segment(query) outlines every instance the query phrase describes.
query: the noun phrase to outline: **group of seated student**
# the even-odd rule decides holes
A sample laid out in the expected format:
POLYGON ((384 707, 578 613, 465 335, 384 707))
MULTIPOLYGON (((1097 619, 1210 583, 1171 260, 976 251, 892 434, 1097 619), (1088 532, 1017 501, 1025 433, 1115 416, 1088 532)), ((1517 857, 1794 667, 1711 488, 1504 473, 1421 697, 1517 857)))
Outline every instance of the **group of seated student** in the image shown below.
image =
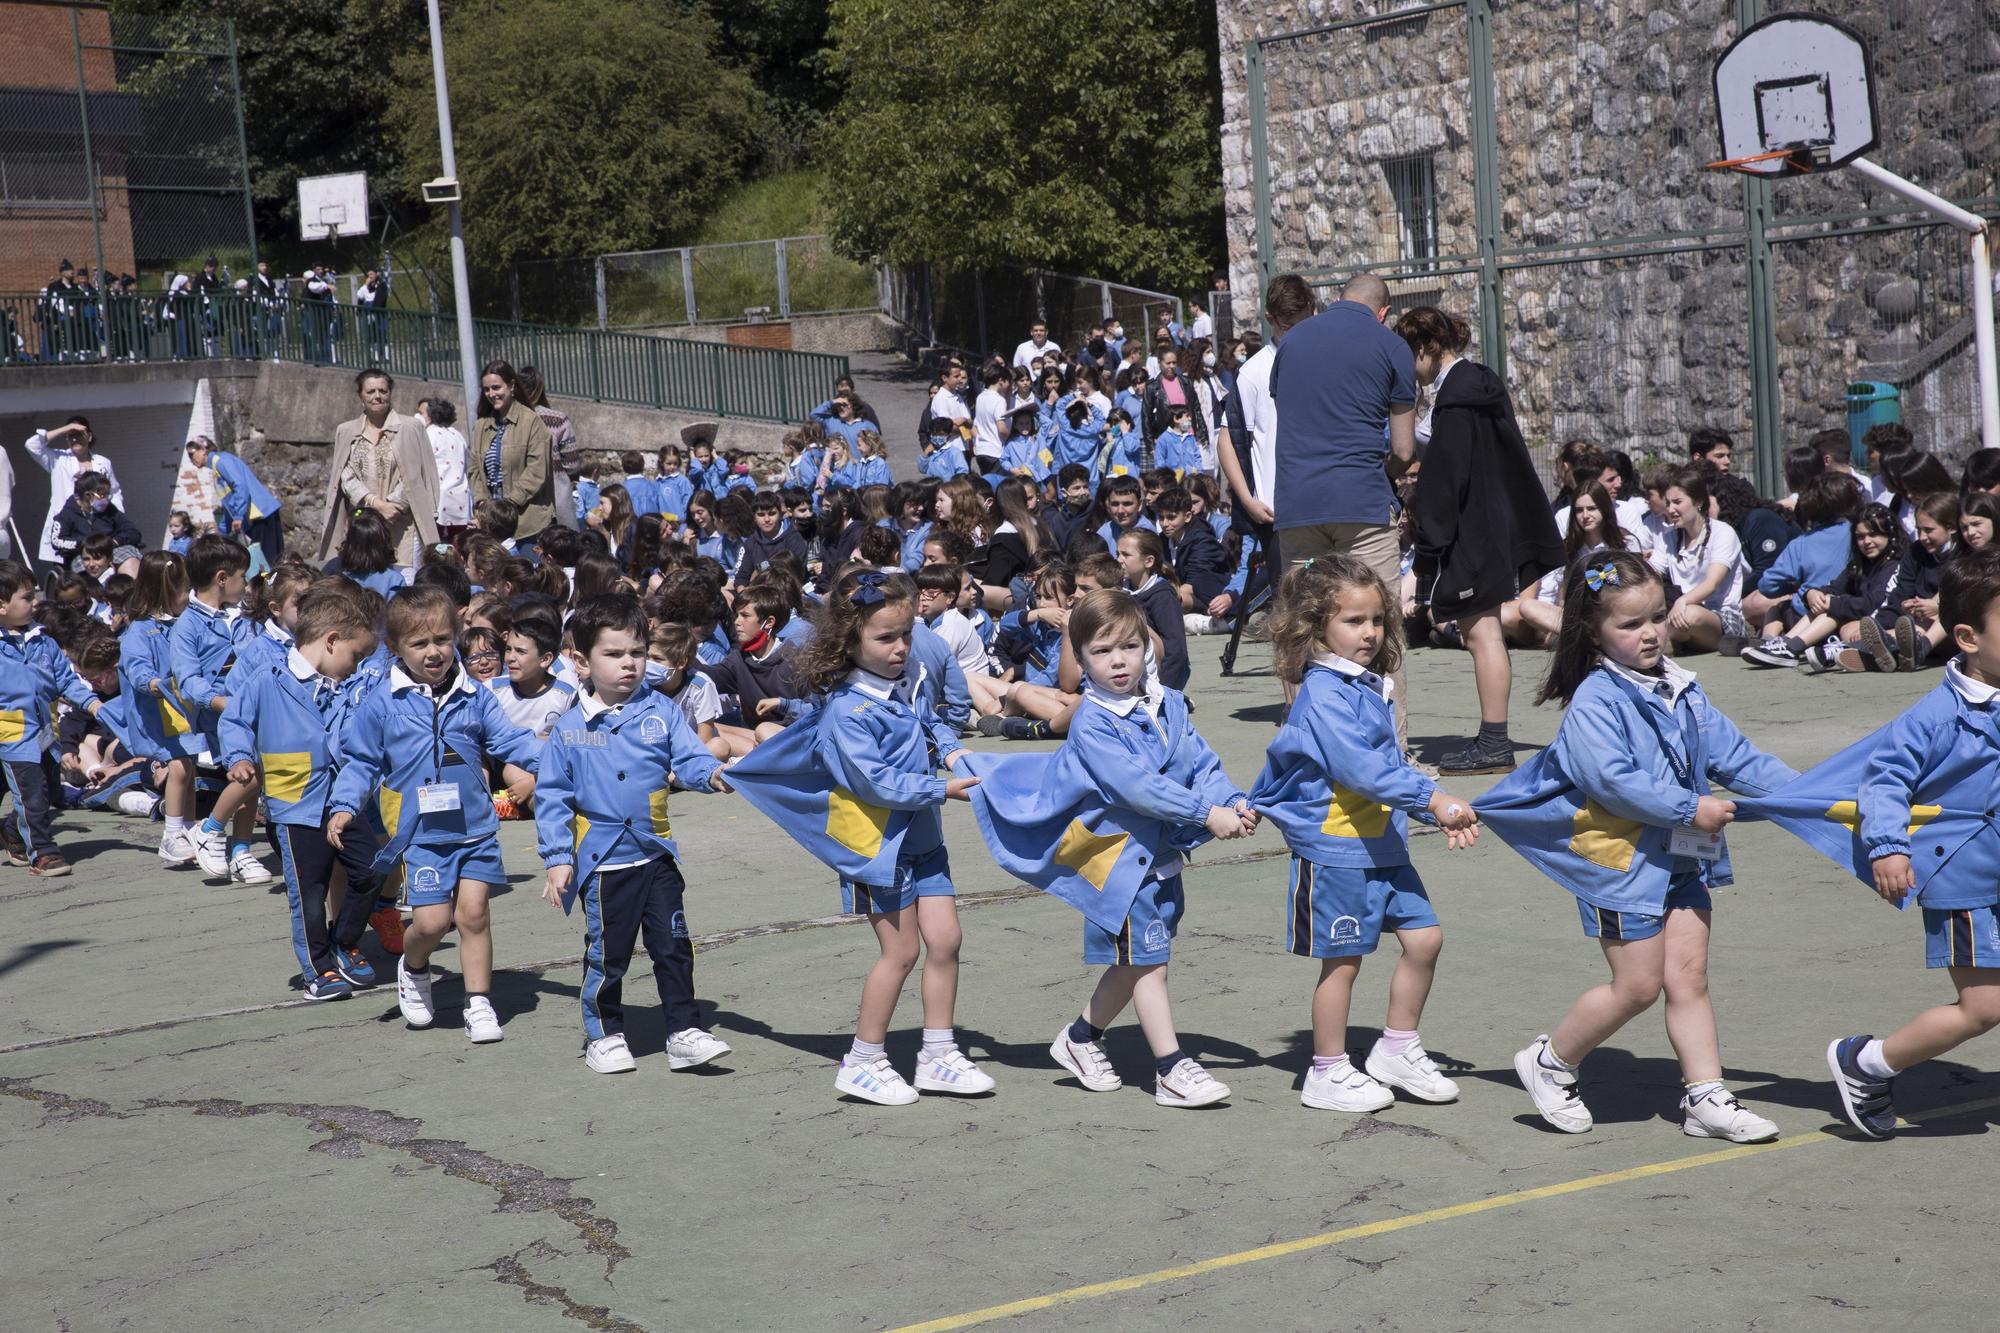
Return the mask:
POLYGON ((1989 545, 2000 520, 2000 450, 1976 450, 1955 477, 1940 459, 1916 447, 1907 427, 1889 423, 1870 428, 1862 438, 1867 467, 1857 467, 1848 431, 1825 429, 1787 451, 1782 464, 1789 494, 1778 500, 1761 499, 1749 481, 1730 472, 1733 450, 1728 435, 1708 428, 1693 434, 1688 463, 1656 467, 1633 489, 1630 459, 1583 444, 1568 446, 1559 457, 1558 527, 1564 533, 1566 569, 1552 572, 1502 610, 1509 641, 1521 646, 1552 646, 1567 569, 1605 549, 1645 556, 1671 587, 1668 627, 1675 653, 1720 651, 1762 668, 1797 667, 1809 673, 1916 671, 1946 652, 1946 637, 1936 612, 1940 572, 1955 555, 1989 545))

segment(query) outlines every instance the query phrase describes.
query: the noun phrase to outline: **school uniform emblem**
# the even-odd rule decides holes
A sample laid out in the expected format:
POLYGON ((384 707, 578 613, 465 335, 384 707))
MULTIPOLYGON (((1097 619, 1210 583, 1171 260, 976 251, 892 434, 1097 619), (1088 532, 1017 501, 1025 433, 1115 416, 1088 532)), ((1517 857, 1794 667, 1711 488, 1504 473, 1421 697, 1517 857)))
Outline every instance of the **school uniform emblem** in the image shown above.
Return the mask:
POLYGON ((690 938, 684 912, 677 910, 671 914, 670 923, 671 936, 676 939, 683 939, 690 938))
POLYGON ((1170 942, 1170 937, 1165 922, 1156 920, 1148 924, 1144 934, 1144 944, 1148 951, 1155 951, 1167 948, 1170 942))
POLYGON ((1341 915, 1332 922, 1329 933, 1330 942, 1337 944, 1358 943, 1361 933, 1358 919, 1350 915, 1341 915))
POLYGON ((441 877, 439 869, 433 866, 421 866, 412 874, 412 887, 420 891, 435 891, 441 887, 441 877))
POLYGON ((649 714, 641 720, 639 731, 642 741, 653 743, 665 742, 668 734, 668 726, 665 720, 657 714, 649 714))

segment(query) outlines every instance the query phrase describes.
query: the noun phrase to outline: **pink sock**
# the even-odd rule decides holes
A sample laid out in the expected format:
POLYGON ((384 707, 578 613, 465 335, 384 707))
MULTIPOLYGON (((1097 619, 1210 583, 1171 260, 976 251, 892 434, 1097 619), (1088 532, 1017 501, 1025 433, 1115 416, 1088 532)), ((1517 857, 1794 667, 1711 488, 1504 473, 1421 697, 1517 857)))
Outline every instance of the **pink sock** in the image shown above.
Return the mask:
POLYGON ((1325 1075, 1336 1067, 1349 1062, 1349 1056, 1344 1052, 1331 1057, 1314 1056, 1312 1062, 1313 1070, 1316 1074, 1325 1075))
POLYGON ((1418 1044, 1418 1032, 1414 1030, 1401 1030, 1384 1027, 1381 1034, 1381 1044, 1389 1054, 1402 1054, 1409 1048, 1418 1044))

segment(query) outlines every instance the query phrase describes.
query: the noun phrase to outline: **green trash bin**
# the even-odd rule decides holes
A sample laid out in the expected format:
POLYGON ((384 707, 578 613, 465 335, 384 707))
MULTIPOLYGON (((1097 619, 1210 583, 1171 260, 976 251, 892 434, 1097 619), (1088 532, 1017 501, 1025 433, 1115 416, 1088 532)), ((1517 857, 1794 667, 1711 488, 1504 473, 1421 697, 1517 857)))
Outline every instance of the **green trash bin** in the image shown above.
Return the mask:
POLYGON ((1873 381, 1858 381, 1848 384, 1846 402, 1852 461, 1856 467, 1866 467, 1866 452, 1862 443, 1863 435, 1876 425, 1900 423, 1900 391, 1891 384, 1873 381))

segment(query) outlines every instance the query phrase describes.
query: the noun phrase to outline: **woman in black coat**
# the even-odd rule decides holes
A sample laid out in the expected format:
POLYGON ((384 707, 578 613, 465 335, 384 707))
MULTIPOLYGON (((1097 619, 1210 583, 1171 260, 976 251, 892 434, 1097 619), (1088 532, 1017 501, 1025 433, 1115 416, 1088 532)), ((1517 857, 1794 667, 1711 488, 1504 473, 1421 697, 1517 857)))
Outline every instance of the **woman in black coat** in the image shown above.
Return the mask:
POLYGON ((1416 307, 1401 315, 1395 329, 1412 348, 1419 384, 1430 390, 1429 437, 1412 506, 1420 597, 1427 597, 1433 622, 1455 621, 1461 639, 1472 655, 1481 714, 1480 732, 1470 745, 1441 758, 1440 772, 1459 775, 1510 771, 1515 765, 1506 726, 1512 669, 1498 611, 1524 588, 1563 564, 1563 547, 1544 491, 1518 427, 1504 382, 1489 368, 1460 358, 1470 336, 1466 322, 1432 307, 1416 307))

